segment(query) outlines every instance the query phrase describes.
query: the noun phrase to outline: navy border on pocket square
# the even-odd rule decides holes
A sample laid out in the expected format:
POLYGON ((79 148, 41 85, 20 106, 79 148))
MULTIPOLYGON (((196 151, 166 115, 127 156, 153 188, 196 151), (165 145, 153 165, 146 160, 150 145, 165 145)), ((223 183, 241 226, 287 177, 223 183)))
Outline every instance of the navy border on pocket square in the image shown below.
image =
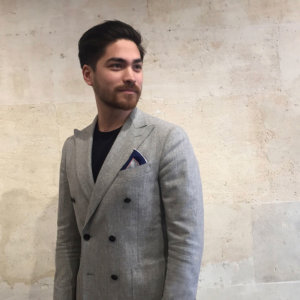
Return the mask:
POLYGON ((133 168, 147 163, 147 161, 140 152, 134 149, 128 160, 126 162, 121 169, 122 170, 133 168))

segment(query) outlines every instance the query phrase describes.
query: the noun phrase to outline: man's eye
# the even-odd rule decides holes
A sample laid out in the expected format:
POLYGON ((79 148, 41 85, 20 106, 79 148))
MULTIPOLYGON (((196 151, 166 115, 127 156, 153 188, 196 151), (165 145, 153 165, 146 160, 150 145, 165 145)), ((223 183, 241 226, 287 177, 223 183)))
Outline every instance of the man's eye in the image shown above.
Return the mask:
POLYGON ((118 69, 122 68, 122 65, 118 63, 113 63, 115 64, 112 64, 111 63, 110 68, 114 69, 118 69))
POLYGON ((138 71, 142 70, 142 65, 138 64, 139 65, 135 65, 133 66, 134 70, 138 71))

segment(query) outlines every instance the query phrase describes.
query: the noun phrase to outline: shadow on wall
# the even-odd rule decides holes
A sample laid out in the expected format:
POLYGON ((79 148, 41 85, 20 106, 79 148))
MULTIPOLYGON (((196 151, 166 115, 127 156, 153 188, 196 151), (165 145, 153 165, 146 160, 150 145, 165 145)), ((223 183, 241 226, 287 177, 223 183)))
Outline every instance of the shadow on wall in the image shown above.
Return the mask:
POLYGON ((18 283, 23 283, 25 287, 23 292, 29 296, 23 295, 22 299, 38 300, 39 299, 51 299, 53 285, 54 263, 54 255, 56 231, 57 197, 54 197, 46 200, 43 195, 39 199, 33 196, 25 189, 14 189, 3 194, 1 199, 0 206, 1 237, 0 242, 0 275, 3 281, 13 288, 18 283))

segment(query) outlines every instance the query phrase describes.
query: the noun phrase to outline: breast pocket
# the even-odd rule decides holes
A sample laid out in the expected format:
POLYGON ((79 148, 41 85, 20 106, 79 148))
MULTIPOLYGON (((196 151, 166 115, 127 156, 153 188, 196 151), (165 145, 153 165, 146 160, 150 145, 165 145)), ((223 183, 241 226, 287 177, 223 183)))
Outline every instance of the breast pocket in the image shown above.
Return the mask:
POLYGON ((144 176, 149 175, 150 172, 151 174, 152 167, 151 163, 147 163, 133 168, 122 170, 120 171, 117 177, 117 180, 120 181, 131 181, 137 179, 139 182, 144 176))

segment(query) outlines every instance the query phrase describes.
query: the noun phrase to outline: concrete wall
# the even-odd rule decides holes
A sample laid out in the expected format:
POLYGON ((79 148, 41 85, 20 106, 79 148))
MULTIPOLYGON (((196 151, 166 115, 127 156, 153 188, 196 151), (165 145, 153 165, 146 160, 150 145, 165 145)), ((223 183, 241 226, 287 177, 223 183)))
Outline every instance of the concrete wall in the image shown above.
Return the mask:
POLYGON ((59 162, 62 143, 75 127, 82 128, 90 122, 96 113, 93 91, 83 83, 77 57, 77 42, 82 33, 90 27, 104 20, 117 18, 130 23, 142 32, 148 52, 145 61, 145 80, 143 94, 139 107, 147 112, 183 126, 189 135, 198 158, 203 180, 205 207, 205 248, 201 275, 199 281, 198 299, 255 299, 272 300, 276 299, 297 300, 300 293, 300 174, 300 126, 300 0, 176 0, 150 0, 146 1, 116 0, 107 1, 85 0, 0 0, 0 168, 1 172, 0 191, 0 299, 51 299, 53 285, 59 162))

